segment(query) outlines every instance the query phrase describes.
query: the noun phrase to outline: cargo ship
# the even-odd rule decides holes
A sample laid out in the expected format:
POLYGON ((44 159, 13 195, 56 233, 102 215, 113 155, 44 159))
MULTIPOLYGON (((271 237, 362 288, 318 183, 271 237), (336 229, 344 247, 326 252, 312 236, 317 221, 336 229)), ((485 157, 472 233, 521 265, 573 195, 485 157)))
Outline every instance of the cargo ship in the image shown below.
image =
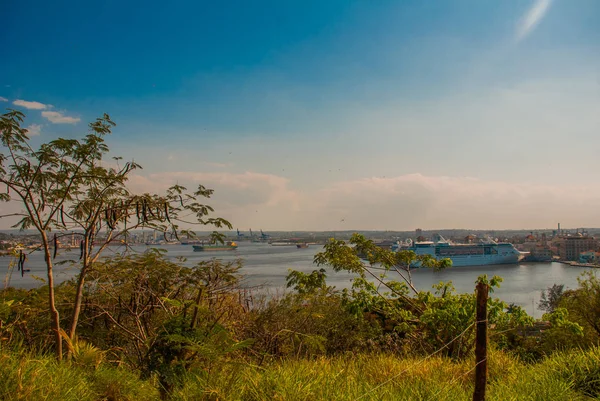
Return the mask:
POLYGON ((230 251, 234 250, 238 247, 236 243, 232 241, 229 241, 224 244, 211 244, 193 245, 193 249, 195 252, 212 251, 230 251))
POLYGON ((517 264, 522 256, 520 252, 510 243, 498 243, 493 241, 489 241, 476 244, 454 244, 444 240, 435 242, 431 241, 416 242, 407 246, 397 246, 392 248, 392 250, 409 250, 414 252, 418 255, 430 255, 439 260, 446 258, 452 260, 453 267, 470 266, 499 265, 502 264, 517 264))

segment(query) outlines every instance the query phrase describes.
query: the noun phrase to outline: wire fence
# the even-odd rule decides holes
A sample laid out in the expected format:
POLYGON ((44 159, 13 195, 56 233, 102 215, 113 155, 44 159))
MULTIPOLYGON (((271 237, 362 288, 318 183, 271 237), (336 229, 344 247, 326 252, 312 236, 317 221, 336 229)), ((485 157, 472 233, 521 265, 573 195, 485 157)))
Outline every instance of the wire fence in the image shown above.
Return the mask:
MULTIPOLYGON (((446 348, 459 339, 468 332, 469 328, 470 329, 478 323, 483 322, 487 322, 487 318, 486 320, 478 321, 473 322, 458 335, 448 342, 416 363, 412 365, 400 372, 383 382, 372 388, 368 391, 353 400, 357 401, 371 394, 380 388, 391 382, 410 370, 422 364, 429 359, 439 353, 446 348)), ((448 386, 459 379, 467 374, 471 373, 480 363, 484 362, 487 358, 477 363, 472 369, 467 372, 459 376, 449 383, 448 386)), ((436 394, 436 395, 440 393, 445 387, 436 394)))
POLYGON ((478 365, 488 360, 485 357, 484 359, 475 364, 475 366, 474 366, 466 372, 456 377, 445 385, 437 392, 427 399, 427 401, 432 400, 438 400, 437 396, 445 390, 449 388, 455 383, 463 377, 471 373, 476 369, 478 365))

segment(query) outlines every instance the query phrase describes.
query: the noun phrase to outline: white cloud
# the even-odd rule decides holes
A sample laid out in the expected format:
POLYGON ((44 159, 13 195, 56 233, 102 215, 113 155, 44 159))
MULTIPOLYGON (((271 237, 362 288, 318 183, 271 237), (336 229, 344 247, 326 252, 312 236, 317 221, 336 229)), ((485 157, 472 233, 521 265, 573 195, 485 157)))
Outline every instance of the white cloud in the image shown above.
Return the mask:
POLYGON ((0 96, 0 101, 5 102, 9 101, 7 100, 9 99, 0 96))
POLYGON ((534 4, 522 18, 517 27, 516 33, 516 37, 517 41, 524 39, 527 35, 531 33, 543 18, 548 10, 551 4, 552 0, 535 0, 534 4))
POLYGON ((177 182, 193 190, 195 185, 202 184, 215 190, 214 196, 204 202, 216 208, 214 215, 228 219, 234 226, 245 230, 249 228, 269 230, 413 230, 418 227, 425 229, 461 228, 482 229, 541 228, 554 227, 558 221, 569 227, 600 227, 600 210, 596 207, 600 200, 600 187, 589 185, 552 185, 486 180, 469 177, 424 175, 419 173, 405 174, 387 178, 374 177, 339 181, 325 188, 308 193, 293 189, 291 180, 279 176, 252 172, 236 173, 214 173, 170 172, 145 176, 132 175, 129 184, 137 192, 160 192, 177 182))
POLYGON ((33 136, 39 136, 41 133, 42 124, 32 124, 27 127, 26 128, 30 137, 33 136))
POLYGON ((170 186, 177 183, 192 190, 200 184, 215 191, 210 200, 201 201, 215 207, 214 215, 228 219, 233 224, 241 227, 270 228, 275 224, 287 225, 297 217, 294 213, 298 212, 302 195, 288 187, 289 179, 275 175, 250 172, 239 173, 219 172, 212 173, 190 172, 166 172, 147 176, 137 175, 131 176, 129 182, 134 192, 155 192, 160 193, 170 186))
POLYGON ((202 184, 215 190, 213 197, 205 202, 215 207, 215 215, 228 219, 235 227, 252 227, 273 230, 349 230, 353 229, 392 230, 412 230, 418 227, 426 229, 448 228, 496 229, 553 227, 559 220, 570 226, 600 226, 600 211, 596 206, 600 201, 600 187, 551 185, 486 180, 470 177, 437 176, 415 173, 386 178, 375 177, 339 181, 325 188, 308 193, 292 189, 292 181, 280 176, 250 172, 240 173, 213 173, 171 172, 147 176, 135 175, 129 182, 139 192, 160 192, 176 182, 192 189, 194 185, 202 184))
POLYGON ((250 205, 258 205, 262 204, 272 206, 285 202, 295 203, 296 194, 287 188, 289 180, 276 175, 251 172, 238 173, 220 172, 166 172, 153 174, 147 177, 141 176, 133 176, 130 181, 134 189, 140 192, 147 191, 161 191, 178 182, 191 188, 195 185, 201 184, 209 188, 215 189, 215 195, 220 201, 229 206, 250 205))
POLYGON ((569 221, 569 226, 597 226, 600 222, 600 213, 595 206, 600 200, 600 189, 583 186, 570 186, 548 185, 485 180, 468 177, 430 176, 419 174, 407 174, 389 178, 369 178, 340 182, 320 192, 313 200, 314 225, 328 222, 332 228, 340 228, 338 221, 345 219, 344 224, 350 229, 401 229, 410 230, 417 227, 434 229, 441 228, 505 229, 522 227, 541 228, 554 226, 557 221, 569 221))
POLYGON ((79 122, 81 118, 75 117, 65 116, 62 112, 50 111, 43 111, 42 116, 47 119, 51 122, 57 124, 75 124, 79 122))
POLYGON ((14 105, 23 107, 27 109, 34 110, 44 110, 50 107, 49 106, 49 105, 34 101, 16 100, 13 103, 14 105))

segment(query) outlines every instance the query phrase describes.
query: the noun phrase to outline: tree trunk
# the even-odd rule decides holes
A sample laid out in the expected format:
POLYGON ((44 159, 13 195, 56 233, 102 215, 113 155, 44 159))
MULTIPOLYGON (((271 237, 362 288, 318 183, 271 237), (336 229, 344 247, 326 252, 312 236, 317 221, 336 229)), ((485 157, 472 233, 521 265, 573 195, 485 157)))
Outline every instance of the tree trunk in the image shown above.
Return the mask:
POLYGON ((487 304, 489 285, 479 282, 476 287, 477 293, 476 326, 476 340, 475 357, 476 361, 475 372, 475 389, 473 395, 473 401, 485 401, 487 379, 487 304))
MULTIPOLYGON (((82 258, 83 264, 78 278, 78 282, 75 296, 73 310, 69 335, 70 340, 74 342, 77 327, 78 323, 78 319, 81 311, 81 307, 85 280, 85 276, 88 268, 91 262, 91 258, 89 254, 89 237, 85 234, 83 241, 84 241, 82 258)), ((70 357, 70 349, 68 352, 68 357, 70 357)))
POLYGON ((73 341, 75 337, 78 323, 78 319, 80 314, 85 280, 85 276, 87 269, 87 264, 85 263, 81 270, 78 278, 78 282, 75 297, 70 329, 69 334, 69 338, 73 341))
POLYGON ((47 268, 47 274, 49 290, 49 304, 52 329, 55 336, 55 351, 57 360, 62 360, 62 338, 60 332, 60 318, 59 313, 55 305, 54 279, 53 276, 53 267, 47 234, 42 231, 42 237, 47 268))
POLYGON ((190 325, 190 329, 194 329, 196 325, 197 317, 199 309, 199 305, 202 299, 203 291, 203 290, 202 286, 199 286, 198 293, 194 307, 193 313, 190 325))

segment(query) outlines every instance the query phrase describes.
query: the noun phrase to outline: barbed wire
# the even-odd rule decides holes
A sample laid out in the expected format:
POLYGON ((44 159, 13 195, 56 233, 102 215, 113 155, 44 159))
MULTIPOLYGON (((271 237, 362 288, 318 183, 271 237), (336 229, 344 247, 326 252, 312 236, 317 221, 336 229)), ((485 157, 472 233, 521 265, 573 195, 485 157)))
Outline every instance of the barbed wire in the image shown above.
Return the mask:
POLYGON ((487 361, 487 357, 482 360, 476 363, 471 369, 464 373, 456 377, 452 380, 446 385, 442 387, 439 391, 432 395, 428 400, 433 400, 444 390, 448 388, 453 384, 463 377, 469 374, 475 370, 478 365, 486 361, 487 361))
MULTIPOLYGON (((374 387, 360 396, 354 399, 354 401, 357 401, 368 395, 372 393, 383 386, 394 380, 411 369, 420 365, 449 346, 451 344, 460 338, 471 328, 476 324, 482 322, 487 322, 487 319, 484 320, 476 321, 472 323, 459 334, 447 343, 415 364, 412 365, 385 381, 374 387)), ((480 363, 484 361, 480 361, 480 363)))

